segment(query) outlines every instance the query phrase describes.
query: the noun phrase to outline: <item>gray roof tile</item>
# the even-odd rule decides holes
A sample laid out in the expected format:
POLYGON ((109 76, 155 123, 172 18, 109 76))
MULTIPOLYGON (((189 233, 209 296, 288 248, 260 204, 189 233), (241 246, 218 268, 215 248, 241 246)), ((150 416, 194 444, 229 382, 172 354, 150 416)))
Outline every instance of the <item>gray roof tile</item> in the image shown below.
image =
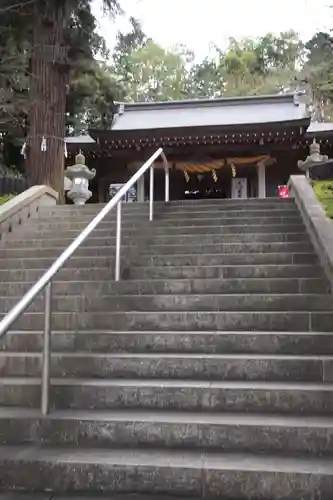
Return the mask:
POLYGON ((204 100, 178 101, 120 104, 118 109, 120 113, 116 115, 112 127, 113 131, 145 130, 190 127, 247 125, 254 124, 263 124, 307 120, 309 116, 306 106, 299 97, 299 94, 282 94, 271 96, 261 96, 204 100))

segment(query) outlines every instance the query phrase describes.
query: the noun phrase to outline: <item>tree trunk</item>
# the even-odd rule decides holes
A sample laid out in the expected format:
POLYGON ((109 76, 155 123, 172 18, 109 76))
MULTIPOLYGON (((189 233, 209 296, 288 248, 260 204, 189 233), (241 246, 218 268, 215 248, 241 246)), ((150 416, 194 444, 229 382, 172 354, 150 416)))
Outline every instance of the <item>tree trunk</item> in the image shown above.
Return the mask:
POLYGON ((67 50, 64 46, 64 32, 67 20, 67 13, 65 8, 66 0, 36 0, 35 7, 34 46, 31 61, 31 105, 29 115, 29 132, 27 140, 27 154, 26 171, 28 179, 30 185, 48 185, 59 193, 60 200, 63 200, 64 177, 64 144, 65 128, 66 92, 68 80, 67 50))

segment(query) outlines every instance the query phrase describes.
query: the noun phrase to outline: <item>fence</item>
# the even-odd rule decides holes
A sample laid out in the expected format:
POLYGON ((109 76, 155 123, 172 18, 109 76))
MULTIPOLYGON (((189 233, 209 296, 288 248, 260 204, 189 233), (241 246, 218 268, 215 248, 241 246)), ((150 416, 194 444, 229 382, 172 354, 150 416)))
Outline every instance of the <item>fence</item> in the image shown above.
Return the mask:
POLYGON ((27 179, 23 177, 18 177, 2 175, 0 177, 0 197, 9 194, 19 194, 24 191, 29 187, 27 179))

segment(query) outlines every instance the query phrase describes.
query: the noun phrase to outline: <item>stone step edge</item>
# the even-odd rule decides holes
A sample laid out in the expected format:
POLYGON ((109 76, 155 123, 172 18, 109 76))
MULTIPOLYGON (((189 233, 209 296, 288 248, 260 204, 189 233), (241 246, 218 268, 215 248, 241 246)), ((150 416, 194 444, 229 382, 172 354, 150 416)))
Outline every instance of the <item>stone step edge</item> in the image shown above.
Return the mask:
MULTIPOLYGON (((333 419, 329 417, 280 414, 260 414, 224 413, 219 412, 215 413, 199 412, 170 411, 155 409, 149 411, 145 410, 124 408, 120 410, 54 410, 45 418, 49 421, 78 421, 111 422, 142 422, 180 424, 207 424, 229 426, 243 426, 256 427, 263 426, 287 428, 291 427, 304 428, 333 428, 333 419)), ((0 420, 11 419, 18 421, 29 419, 30 420, 46 420, 39 410, 22 407, 0 407, 0 420)))
MULTIPOLYGON (((105 280, 89 280, 85 279, 81 280, 53 280, 53 283, 60 285, 70 284, 91 285, 104 285, 108 284, 118 286, 122 284, 130 285, 141 284, 150 284, 167 283, 172 282, 172 284, 182 282, 190 283, 194 281, 202 283, 207 283, 207 278, 166 278, 132 279, 121 280, 117 283, 112 280, 103 279, 105 280)), ((238 278, 209 278, 209 283, 223 283, 242 282, 246 281, 263 283, 267 281, 272 282, 304 281, 322 281, 326 279, 323 277, 315 277, 312 276, 308 277, 260 277, 238 278)), ((0 288, 3 284, 5 287, 13 285, 31 285, 35 284, 35 281, 0 281, 0 288)), ((233 267, 231 266, 200 266, 200 268, 205 267, 233 267)), ((305 266, 313 268, 313 265, 303 265, 305 266)), ((106 269, 103 267, 93 269, 106 269)), ((42 269, 38 269, 35 271, 43 271, 42 269)), ((181 266, 184 267, 192 267, 190 266, 181 266)), ((295 265, 289 265, 293 267, 295 265)))
MULTIPOLYGON (((223 315, 229 314, 230 315, 238 315, 242 314, 251 315, 268 315, 272 314, 276 316, 288 315, 299 316, 303 314, 307 314, 310 321, 312 313, 316 316, 331 314, 333 315, 333 310, 330 309, 318 311, 297 309, 296 311, 286 309, 282 311, 270 310, 265 311, 257 310, 234 310, 230 311, 210 310, 199 310, 193 311, 175 310, 171 309, 163 310, 157 309, 159 310, 147 311, 136 310, 126 311, 111 311, 107 310, 103 311, 54 311, 52 316, 67 315, 81 316, 84 314, 90 314, 96 316, 106 315, 129 316, 133 314, 137 316, 147 316, 147 314, 151 314, 155 316, 172 314, 179 315, 218 315, 218 314, 223 315)), ((18 318, 19 320, 24 314, 25 318, 27 315, 37 317, 44 315, 44 311, 27 311, 18 318)), ((4 318, 8 313, 0 312, 0 320, 4 318)), ((183 333, 187 333, 185 329, 183 333)))
MULTIPOLYGON (((333 332, 324 332, 316 331, 312 332, 308 331, 301 332, 275 331, 238 331, 217 331, 213 330, 199 331, 190 331, 173 330, 168 331, 146 330, 119 330, 97 329, 93 330, 89 329, 85 330, 79 329, 81 330, 52 330, 52 334, 59 335, 117 335, 121 336, 126 335, 136 335, 140 336, 153 335, 170 335, 189 336, 187 335, 196 336, 246 336, 250 335, 269 336, 275 337, 280 335, 293 337, 298 336, 310 337, 317 336, 333 337, 333 332)), ((18 329, 8 331, 5 336, 10 335, 43 335, 43 330, 16 330, 18 329)))
POLYGON ((213 453, 190 450, 144 449, 109 449, 53 447, 19 446, 0 446, 0 467, 2 462, 10 466, 10 461, 26 464, 37 463, 47 463, 59 466, 65 465, 89 465, 121 467, 123 468, 142 467, 202 470, 223 471, 233 471, 278 473, 308 475, 322 475, 333 476, 333 458, 301 458, 279 457, 272 455, 265 455, 246 453, 213 453))
MULTIPOLYGON (((202 298, 213 296, 221 299, 224 298, 236 298, 238 299, 246 297, 260 298, 273 296, 278 299, 282 298, 285 299, 290 298, 290 299, 303 297, 312 298, 332 298, 332 308, 333 306, 333 296, 329 293, 282 293, 272 292, 238 293, 207 293, 209 292, 201 293, 181 293, 177 292, 173 293, 169 293, 165 292, 161 293, 151 293, 147 294, 137 293, 121 293, 120 292, 113 294, 106 294, 108 293, 99 294, 98 298, 102 300, 117 300, 118 298, 125 299, 135 299, 143 297, 147 299, 156 297, 163 298, 175 297, 202 298)), ((13 295, 9 296, 0 296, 0 301, 4 301, 8 299, 15 301, 19 301, 22 297, 21 295, 17 296, 13 295)), ((71 299, 83 300, 87 299, 84 295, 75 293, 70 295, 71 299)), ((64 300, 69 296, 66 294, 57 294, 54 296, 58 299, 64 300)), ((43 296, 34 298, 34 300, 44 300, 43 296)))
MULTIPOLYGON (((144 267, 149 268, 168 267, 178 267, 182 268, 191 267, 205 267, 209 268, 232 267, 253 267, 253 264, 232 264, 210 265, 203 265, 197 266, 189 265, 169 266, 142 266, 133 264, 133 267, 144 267)), ((150 255, 153 257, 168 257, 173 256, 198 257, 207 258, 219 256, 229 256, 234 254, 226 253, 206 253, 190 254, 187 253, 183 254, 160 254, 150 255)), ((56 259, 61 253, 62 251, 53 256, 45 257, 0 257, 0 266, 2 260, 25 260, 29 261, 34 260, 45 260, 56 259)), ((74 255, 69 258, 72 259, 95 259, 104 259, 108 257, 112 260, 116 257, 107 253, 104 255, 74 255)), ((315 252, 294 252, 285 252, 282 254, 286 257, 292 257, 296 255, 304 255, 311 256, 316 255, 315 252)), ((270 266, 292 266, 297 265, 313 267, 313 264, 284 264, 278 263, 276 264, 259 264, 257 265, 270 266)), ((247 256, 262 255, 262 253, 237 253, 236 255, 246 258, 247 256)), ((58 249, 46 247, 39 247, 41 248, 31 249, 35 252, 39 250, 44 251, 54 250, 58 252, 58 249)), ((265 252, 264 256, 276 256, 281 254, 277 252, 265 252)), ((85 247, 85 250, 98 249, 102 247, 85 247)), ((145 255, 143 254, 139 254, 139 259, 145 255)), ((43 268, 39 268, 36 270, 43 270, 43 268)), ((6 249, 10 251, 14 249, 6 249)), ((65 266, 61 269, 66 269, 65 266)), ((0 269, 1 270, 8 270, 6 269, 0 269)), ((67 269, 73 269, 72 267, 67 269)))
MULTIPOLYGON (((266 241, 260 242, 255 241, 251 242, 243 241, 245 242, 230 242, 226 241, 197 244, 196 247, 201 247, 206 248, 207 246, 230 245, 239 245, 237 246, 246 245, 275 245, 308 244, 310 241, 304 232, 305 239, 301 241, 280 241, 268 242, 266 241)), ((73 242, 72 238, 42 238, 22 240, 21 238, 7 240, 6 243, 13 243, 24 242, 28 245, 35 241, 46 241, 50 242, 59 240, 73 242)), ((104 247, 108 249, 115 249, 116 245, 109 245, 107 242, 108 236, 103 237, 97 236, 84 241, 99 240, 105 242, 101 245, 94 246, 82 244, 80 248, 99 248, 104 247)), ((160 247, 169 247, 171 248, 184 246, 187 243, 151 243, 147 241, 149 244, 149 248, 160 247)), ((121 248, 130 249, 136 245, 136 239, 133 245, 123 244, 121 248)), ((56 248, 61 250, 62 246, 56 247, 46 247, 43 246, 38 248, 47 249, 56 248)), ((6 245, 2 249, 8 250, 12 250, 13 248, 6 245)), ((158 240, 154 237, 150 237, 146 240, 158 240)), ((23 245, 19 245, 18 249, 23 248, 27 248, 23 245)), ((141 239, 145 241, 146 237, 141 239)), ((266 234, 270 236, 270 232, 266 234)), ((36 250, 32 246, 31 249, 36 250)), ((65 244, 64 249, 67 247, 65 244)), ((229 235, 224 235, 228 237, 229 235)))
MULTIPOLYGON (((278 361, 317 361, 322 362, 329 361, 333 361, 333 355, 312 355, 306 354, 302 355, 288 354, 233 354, 222 354, 190 353, 174 353, 166 352, 168 353, 154 351, 153 353, 104 352, 100 353, 85 351, 60 351, 52 350, 51 356, 58 357, 78 359, 82 358, 91 359, 138 359, 136 360, 144 359, 153 360, 157 359, 174 360, 176 359, 181 360, 185 359, 188 360, 214 360, 218 361, 237 360, 255 361, 259 360, 278 361)), ((0 351, 0 358, 42 358, 42 352, 8 351, 0 351)))
MULTIPOLYGON (((175 238, 190 238, 206 236, 209 237, 218 237, 225 238, 237 236, 253 237, 256 236, 274 236, 283 234, 284 235, 292 236, 296 235, 300 236, 309 237, 305 228, 300 227, 300 231, 293 231, 274 232, 274 229, 270 232, 263 232, 259 231, 248 233, 250 232, 228 233, 223 232, 217 233, 196 233, 197 226, 195 227, 193 232, 188 234, 184 233, 180 234, 174 233, 167 234, 163 233, 153 233, 141 236, 134 234, 123 235, 123 239, 131 239, 134 237, 139 241, 151 240, 152 239, 156 240, 166 238, 164 239, 175 238)), ((41 236, 37 239, 34 234, 29 231, 25 234, 31 234, 30 240, 48 239, 49 240, 58 240, 60 237, 64 239, 70 239, 71 237, 75 237, 80 234, 80 231, 74 230, 60 229, 59 231, 55 230, 45 231, 36 231, 36 236, 41 236), (54 235, 58 232, 58 238, 50 238, 49 235, 54 235), (71 235, 67 236, 68 233, 74 233, 71 235), (65 233, 67 235, 63 237, 65 233)), ((103 239, 106 237, 112 239, 116 238, 116 234, 107 234, 107 230, 101 229, 95 231, 98 232, 105 232, 107 236, 93 236, 97 233, 92 233, 91 239, 95 238, 96 239, 100 238, 103 239)), ((138 234, 142 235, 143 231, 137 230, 138 234)), ((226 227, 243 227, 241 226, 223 226, 226 227)), ((281 224, 280 227, 282 228, 285 226, 281 224)), ((14 239, 9 240, 14 242, 14 239)))
MULTIPOLYGON (((289 381, 285 382, 257 381, 214 381, 200 380, 178 379, 124 379, 110 378, 106 379, 61 377, 63 378, 51 378, 50 383, 52 386, 65 387, 81 387, 97 389, 100 388, 134 388, 138 390, 148 388, 163 389, 168 388, 172 389, 187 388, 203 390, 215 389, 224 390, 231 390, 254 391, 267 391, 272 390, 314 392, 322 392, 333 393, 333 383, 315 382, 295 382, 289 381)), ((26 386, 39 387, 41 384, 41 377, 23 377, 11 376, 9 377, 0 377, 0 388, 3 386, 26 386)))
MULTIPOLYGON (((199 221, 213 221, 208 227, 222 226, 231 227, 243 227, 247 225, 253 226, 260 225, 302 225, 303 223, 299 214, 292 215, 272 215, 252 216, 246 211, 247 215, 242 218, 243 223, 239 224, 231 223, 227 225, 219 223, 224 220, 233 221, 239 221, 239 216, 228 217, 227 215, 216 215, 215 211, 211 216, 207 211, 207 216, 197 217, 169 217, 157 218, 151 223, 147 219, 142 220, 136 219, 131 220, 125 219, 122 225, 125 229, 132 230, 136 230, 137 224, 146 228, 159 229, 168 229, 172 223, 177 227, 190 228, 197 227, 199 221)), ((82 231, 89 223, 91 219, 78 219, 72 218, 66 224, 63 218, 58 219, 44 220, 33 219, 29 228, 34 229, 39 229, 44 226, 50 227, 54 223, 60 225, 64 225, 66 231, 66 226, 79 224, 83 226, 82 231)), ((102 222, 96 227, 99 228, 106 226, 111 229, 116 227, 116 220, 109 220, 111 221, 102 222)))
MULTIPOLYGON (((249 224, 220 224, 216 223, 201 227, 215 228, 219 227, 235 227, 256 226, 260 225, 267 226, 300 226, 304 228, 304 224, 300 216, 292 216, 288 215, 282 216, 266 216, 262 215, 257 217, 248 215, 249 224), (265 221, 259 222, 264 217, 265 221)), ((178 230, 191 229, 198 226, 193 224, 193 221, 206 220, 206 217, 187 219, 182 218, 160 219, 156 221, 156 224, 146 227, 156 230, 168 230, 170 226, 169 222, 181 221, 185 224, 178 224, 174 227, 180 228, 178 230)), ((56 231, 81 231, 90 223, 86 221, 71 219, 70 222, 64 223, 62 219, 52 221, 60 227, 56 227, 56 231), (72 224, 74 226, 79 225, 83 228, 68 227, 72 224)), ((37 219, 33 219, 26 229, 34 230, 51 231, 48 227, 52 226, 50 220, 40 221, 36 224, 37 219)), ((135 233, 139 231, 135 223, 136 221, 125 220, 122 226, 124 229, 135 233)), ((96 230, 116 229, 116 221, 101 222, 97 227, 96 230)), ((226 216, 222 217, 207 217, 208 220, 220 221, 222 219, 238 221, 239 216, 229 217, 226 216)))

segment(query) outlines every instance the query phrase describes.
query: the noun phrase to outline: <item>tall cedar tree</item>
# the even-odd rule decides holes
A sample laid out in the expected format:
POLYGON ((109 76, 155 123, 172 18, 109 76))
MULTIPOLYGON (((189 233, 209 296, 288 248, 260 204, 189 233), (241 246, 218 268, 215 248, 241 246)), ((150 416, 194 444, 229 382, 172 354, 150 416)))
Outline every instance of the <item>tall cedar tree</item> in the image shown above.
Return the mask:
MULTIPOLYGON (((26 16, 26 25, 22 27, 27 37, 31 37, 31 54, 29 72, 29 101, 28 120, 26 172, 30 184, 46 184, 53 188, 62 195, 63 191, 64 151, 64 139, 66 127, 66 100, 69 89, 70 76, 81 56, 86 56, 85 52, 90 52, 91 60, 102 43, 96 32, 89 32, 90 39, 85 38, 85 43, 80 40, 80 23, 89 21, 96 25, 94 18, 91 13, 91 6, 92 0, 24 0, 20 3, 15 0, 4 0, 5 7, 0 8, 0 15, 13 15, 17 17, 21 16, 23 9, 26 16)), ((120 10, 117 0, 104 0, 104 5, 112 14, 120 10)))

